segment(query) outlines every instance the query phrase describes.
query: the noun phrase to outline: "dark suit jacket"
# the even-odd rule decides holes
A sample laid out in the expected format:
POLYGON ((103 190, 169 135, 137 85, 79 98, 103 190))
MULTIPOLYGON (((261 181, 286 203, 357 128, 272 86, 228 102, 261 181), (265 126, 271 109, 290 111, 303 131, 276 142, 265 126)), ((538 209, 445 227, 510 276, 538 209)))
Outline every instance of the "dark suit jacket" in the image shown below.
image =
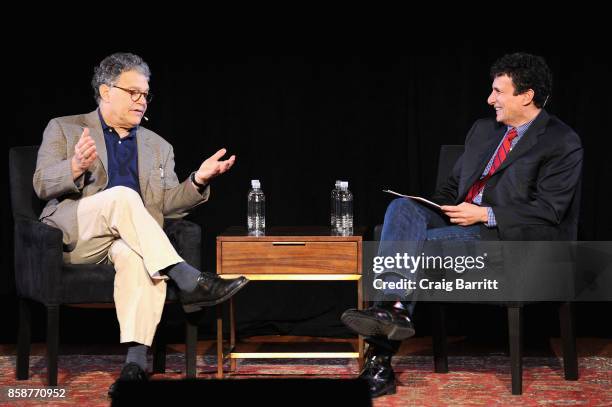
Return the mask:
MULTIPOLYGON (((578 215, 578 202, 583 154, 581 142, 578 136, 572 129, 557 118, 542 110, 501 166, 486 184, 481 205, 492 207, 498 224, 497 228, 488 228, 481 224, 481 234, 485 240, 572 240, 576 238, 578 215)), ((456 205, 464 201, 469 189, 482 173, 508 128, 492 119, 481 119, 474 123, 466 138, 464 153, 456 163, 450 176, 432 197, 435 202, 448 205, 456 205)))

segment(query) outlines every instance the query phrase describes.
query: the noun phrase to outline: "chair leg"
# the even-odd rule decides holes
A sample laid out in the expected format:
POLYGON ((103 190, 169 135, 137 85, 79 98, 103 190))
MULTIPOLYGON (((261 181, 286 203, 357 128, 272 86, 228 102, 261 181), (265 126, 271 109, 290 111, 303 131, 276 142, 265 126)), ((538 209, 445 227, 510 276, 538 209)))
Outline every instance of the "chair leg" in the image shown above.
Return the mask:
POLYGON ((166 355, 167 347, 165 331, 165 328, 161 323, 158 327, 153 345, 152 354, 153 352, 153 373, 165 373, 166 369, 166 355))
POLYGON ((30 301, 23 298, 19 298, 19 322, 17 348, 16 373, 16 380, 27 380, 29 377, 29 362, 31 342, 31 316, 30 301))
POLYGON ((442 304, 433 303, 432 306, 432 332, 434 361, 434 368, 436 373, 448 373, 448 349, 445 325, 445 306, 442 304))
POLYGON ((217 327, 216 326, 217 334, 217 379, 222 379, 224 375, 223 366, 224 359, 223 348, 223 304, 216 305, 216 309, 217 327))
POLYGON ((59 336, 59 305, 55 304, 47 305, 47 338, 46 342, 47 348, 47 381, 48 386, 57 386, 58 364, 59 336))
POLYGON ((573 312, 573 308, 571 302, 565 302, 560 305, 559 311, 560 327, 562 340, 565 380, 577 380, 579 375, 578 370, 578 363, 574 325, 573 312))
POLYGON ((512 392, 513 395, 522 395, 522 307, 518 306, 508 306, 508 322, 511 368, 512 392))
POLYGON ((186 370, 186 374, 188 378, 196 378, 196 358, 197 348, 198 326, 197 321, 187 316, 185 324, 186 329, 185 334, 185 339, 186 345, 185 350, 186 370))

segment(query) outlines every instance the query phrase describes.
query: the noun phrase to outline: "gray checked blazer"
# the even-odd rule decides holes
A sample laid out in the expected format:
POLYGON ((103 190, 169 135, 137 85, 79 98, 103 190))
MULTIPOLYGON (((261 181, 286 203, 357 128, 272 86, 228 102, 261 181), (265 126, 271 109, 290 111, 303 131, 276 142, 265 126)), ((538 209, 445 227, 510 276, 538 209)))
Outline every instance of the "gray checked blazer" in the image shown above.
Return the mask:
MULTIPOLYGON (((63 240, 68 252, 74 248, 78 234, 77 207, 79 200, 104 190, 108 183, 108 165, 105 141, 97 110, 91 113, 57 118, 51 120, 44 131, 42 143, 39 150, 33 182, 34 190, 40 199, 48 201, 39 218, 43 222, 59 228, 63 231, 63 240), (74 154, 74 148, 84 127, 88 127, 96 145, 98 157, 89 169, 76 180, 72 180, 71 159, 74 154)), ((178 218, 186 215, 189 210, 209 199, 210 191, 209 185, 200 195, 188 179, 180 183, 174 171, 174 156, 172 146, 160 136, 144 127, 140 126, 136 132, 139 180, 142 199, 147 210, 163 228, 164 217, 178 218)))

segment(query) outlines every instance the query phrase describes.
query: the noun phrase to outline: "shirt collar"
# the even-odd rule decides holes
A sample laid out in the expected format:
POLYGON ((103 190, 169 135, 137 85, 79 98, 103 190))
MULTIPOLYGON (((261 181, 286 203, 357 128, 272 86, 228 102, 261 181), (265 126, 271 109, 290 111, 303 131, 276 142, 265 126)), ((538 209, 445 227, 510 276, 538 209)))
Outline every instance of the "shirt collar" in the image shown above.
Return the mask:
MULTIPOLYGON (((118 135, 114 129, 105 122, 99 108, 97 110, 98 114, 101 124, 104 133, 107 133, 108 130, 113 130, 114 134, 118 135)), ((129 135, 123 138, 131 138, 135 137, 138 126, 135 126, 129 130, 129 135)))
MULTIPOLYGON (((517 127, 516 126, 517 134, 517 138, 518 138, 522 137, 539 115, 539 114, 530 121, 524 124, 517 127)), ((513 127, 514 126, 507 126, 507 132, 509 132, 513 127)))

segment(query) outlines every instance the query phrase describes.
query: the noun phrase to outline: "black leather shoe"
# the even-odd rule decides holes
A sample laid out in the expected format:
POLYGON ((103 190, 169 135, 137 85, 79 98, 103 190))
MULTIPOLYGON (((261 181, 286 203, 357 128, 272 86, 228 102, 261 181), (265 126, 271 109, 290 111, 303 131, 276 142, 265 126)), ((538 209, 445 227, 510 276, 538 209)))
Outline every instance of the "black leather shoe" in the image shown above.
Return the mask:
POLYGON ((386 309, 378 307, 372 307, 364 310, 350 309, 344 312, 341 318, 342 322, 349 328, 360 335, 367 336, 383 336, 391 340, 402 340, 411 337, 415 334, 415 329, 406 311, 401 309, 395 308, 386 309))
POLYGON ((179 297, 184 309, 187 313, 199 311, 202 307, 215 305, 225 301, 231 297, 247 284, 248 280, 244 277, 240 277, 235 279, 223 279, 215 274, 206 272, 202 272, 198 278, 196 288, 190 292, 179 290, 179 297))
POLYGON ((108 394, 111 398, 116 398, 119 394, 118 387, 118 383, 120 382, 135 381, 144 382, 148 380, 148 377, 145 371, 137 364, 133 362, 129 362, 123 367, 119 377, 113 384, 109 387, 108 394))
POLYGON ((391 355, 384 355, 376 354, 370 346, 368 351, 363 369, 358 378, 365 380, 368 384, 371 396, 373 398, 396 393, 396 386, 395 375, 391 365, 391 355))

